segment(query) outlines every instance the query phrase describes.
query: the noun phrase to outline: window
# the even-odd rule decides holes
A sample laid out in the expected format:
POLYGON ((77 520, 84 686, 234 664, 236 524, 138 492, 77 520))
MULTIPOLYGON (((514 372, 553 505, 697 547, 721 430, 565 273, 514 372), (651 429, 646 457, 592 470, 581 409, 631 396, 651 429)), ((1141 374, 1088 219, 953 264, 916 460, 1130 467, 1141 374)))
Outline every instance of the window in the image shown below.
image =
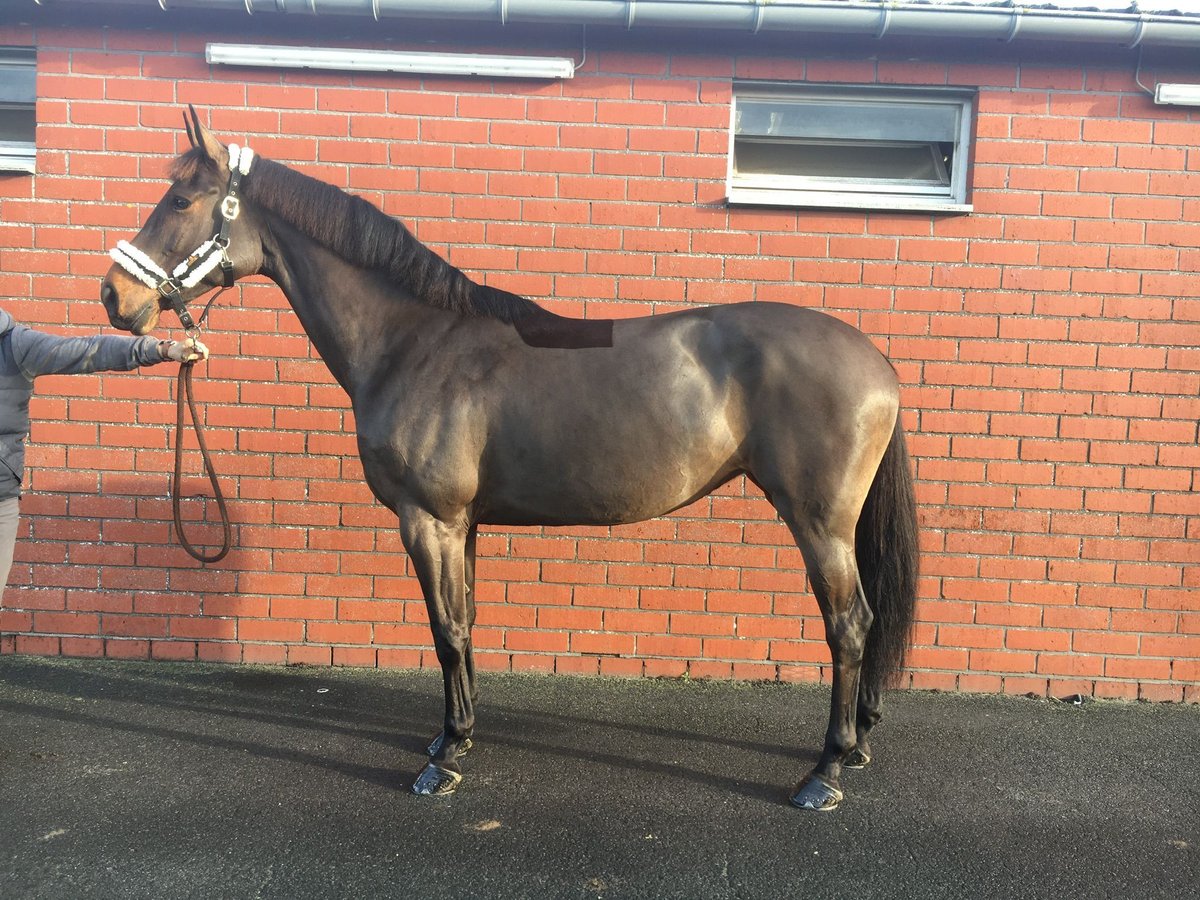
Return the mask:
POLYGON ((727 188, 729 203, 790 206, 970 212, 969 167, 975 92, 954 89, 744 84, 734 86, 727 188))
POLYGON ((31 173, 35 171, 35 102, 36 54, 32 48, 0 47, 0 172, 11 171, 31 173))

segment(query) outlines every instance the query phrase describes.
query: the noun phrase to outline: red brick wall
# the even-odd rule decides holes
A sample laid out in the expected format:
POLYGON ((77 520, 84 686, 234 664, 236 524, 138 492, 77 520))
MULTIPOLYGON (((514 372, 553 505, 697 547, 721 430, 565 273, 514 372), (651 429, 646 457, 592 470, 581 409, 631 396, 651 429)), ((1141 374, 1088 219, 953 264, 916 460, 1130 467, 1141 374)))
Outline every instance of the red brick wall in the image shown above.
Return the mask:
MULTIPOLYGON (((555 83, 209 70, 203 44, 247 35, 115 27, 110 29, 0 25, 0 43, 38 45, 38 176, 0 176, 0 302, 20 318, 61 332, 94 331, 106 323, 96 295, 110 245, 134 232, 164 188, 165 163, 183 146, 180 105, 195 102, 221 135, 373 200, 475 278, 538 298, 560 312, 593 317, 639 315, 695 304, 769 299, 824 308, 864 329, 895 362, 902 377, 924 529, 924 573, 909 684, 925 688, 1200 700, 1200 508, 1195 495, 1200 377, 1200 116, 1156 105, 1133 83, 1133 55, 1115 50, 872 50, 795 56, 730 38, 720 50, 595 35, 578 78, 555 83), (959 216, 727 208, 723 201, 731 78, 979 86, 973 215, 959 216)), ((174 385, 169 371, 38 380, 22 541, 0 618, 2 652, 375 666, 435 665, 419 594, 391 517, 362 484, 349 408, 276 288, 260 280, 222 297, 206 339, 216 354, 196 382, 236 528, 236 549, 219 565, 200 568, 172 541, 168 492, 174 385)), ((741 481, 672 516, 625 528, 489 529, 480 537, 478 663, 487 668, 602 674, 817 680, 827 674, 828 654, 797 551, 766 501, 741 481)), ((1200 69, 1145 65, 1142 80, 1200 81, 1200 69)), ((575 53, 574 43, 529 44, 508 51, 575 53)), ((189 494, 208 488, 189 451, 189 494)), ((211 504, 190 499, 186 516, 215 518, 211 504)))

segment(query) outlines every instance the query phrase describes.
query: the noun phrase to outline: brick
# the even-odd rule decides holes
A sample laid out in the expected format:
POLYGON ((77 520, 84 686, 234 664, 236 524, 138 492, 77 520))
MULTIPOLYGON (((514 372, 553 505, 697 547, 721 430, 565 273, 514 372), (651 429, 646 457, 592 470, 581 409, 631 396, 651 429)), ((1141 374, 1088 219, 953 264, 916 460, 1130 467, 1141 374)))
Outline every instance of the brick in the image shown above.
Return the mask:
POLYGON ((638 635, 636 645, 638 654, 644 656, 692 659, 699 658, 702 654, 702 643, 700 638, 690 637, 666 637, 651 635, 638 635))
POLYGON ((651 149, 664 150, 682 150, 688 148, 669 138, 669 132, 642 131, 638 147, 633 144, 631 131, 623 127, 604 125, 564 125, 559 128, 557 145, 566 148, 593 149, 598 150, 647 150, 651 149), (655 135, 666 135, 655 140, 655 135))
MULTIPOLYGON (((1005 632, 999 629, 983 627, 940 625, 938 631, 938 643, 945 646, 960 648, 983 648, 998 649, 1004 646, 1005 632)), ((1035 648, 1018 648, 1022 649, 1037 649, 1035 648)))
MULTIPOLYGON (((1040 631, 1021 629, 1009 629, 1005 634, 1005 646, 1011 650, 1031 650, 1046 653, 1057 653, 1071 650, 1071 636, 1068 632, 1040 631)), ((1039 658, 1039 671, 1048 674, 1083 674, 1077 671, 1058 672, 1055 666, 1044 664, 1048 657, 1044 655, 1039 658)))
POLYGON ((318 137, 344 137, 349 135, 349 119, 346 115, 290 112, 285 112, 280 115, 280 130, 284 133, 318 137))
POLYGON ((1034 654, 1023 652, 1013 652, 978 650, 972 650, 969 655, 969 666, 972 671, 1005 673, 1028 672, 1035 670, 1036 658, 1034 654))
POLYGON ((622 656, 628 656, 634 653, 637 639, 632 635, 621 635, 586 633, 577 633, 570 636, 570 647, 573 652, 592 654, 622 656))
POLYGON ((1110 657, 1105 660, 1103 674, 1111 678, 1122 678, 1166 680, 1170 678, 1171 670, 1170 660, 1153 660, 1133 659, 1122 657, 1110 657))
MULTIPOLYGON (((561 97, 530 98, 526 103, 526 119, 533 121, 591 123, 597 121, 597 105, 593 100, 561 97)), ((611 104, 605 104, 606 108, 611 104)))
POLYGON ((1015 139, 1029 139, 1068 142, 1079 141, 1081 134, 1081 122, 1077 117, 1021 115, 1012 118, 1010 135, 1015 139))

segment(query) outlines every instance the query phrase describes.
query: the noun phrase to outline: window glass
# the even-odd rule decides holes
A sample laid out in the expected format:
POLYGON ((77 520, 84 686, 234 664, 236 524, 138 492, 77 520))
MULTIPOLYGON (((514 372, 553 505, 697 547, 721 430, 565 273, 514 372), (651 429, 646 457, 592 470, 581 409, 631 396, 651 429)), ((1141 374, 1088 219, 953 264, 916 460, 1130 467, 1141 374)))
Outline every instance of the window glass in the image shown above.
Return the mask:
POLYGON ((35 159, 36 56, 32 48, 0 47, 0 171, 34 172, 35 159))
POLYGON ((959 90, 901 89, 886 87, 743 85, 735 87, 728 183, 730 203, 961 211, 969 211, 969 150, 975 93, 959 90))

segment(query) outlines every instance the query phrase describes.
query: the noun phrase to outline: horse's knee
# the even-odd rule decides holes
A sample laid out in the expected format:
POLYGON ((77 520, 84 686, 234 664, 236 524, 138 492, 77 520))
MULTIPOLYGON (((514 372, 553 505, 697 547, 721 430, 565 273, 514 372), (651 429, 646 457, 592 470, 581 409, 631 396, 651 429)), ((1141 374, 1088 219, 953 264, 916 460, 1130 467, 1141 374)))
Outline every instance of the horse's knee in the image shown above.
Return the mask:
POLYGON ((470 629, 464 626, 453 625, 443 628, 434 629, 434 649, 440 664, 444 667, 456 667, 464 663, 468 655, 470 643, 470 629))
POLYGON ((435 653, 441 666, 445 669, 454 668, 461 664, 463 657, 462 650, 444 642, 435 642, 435 653))

